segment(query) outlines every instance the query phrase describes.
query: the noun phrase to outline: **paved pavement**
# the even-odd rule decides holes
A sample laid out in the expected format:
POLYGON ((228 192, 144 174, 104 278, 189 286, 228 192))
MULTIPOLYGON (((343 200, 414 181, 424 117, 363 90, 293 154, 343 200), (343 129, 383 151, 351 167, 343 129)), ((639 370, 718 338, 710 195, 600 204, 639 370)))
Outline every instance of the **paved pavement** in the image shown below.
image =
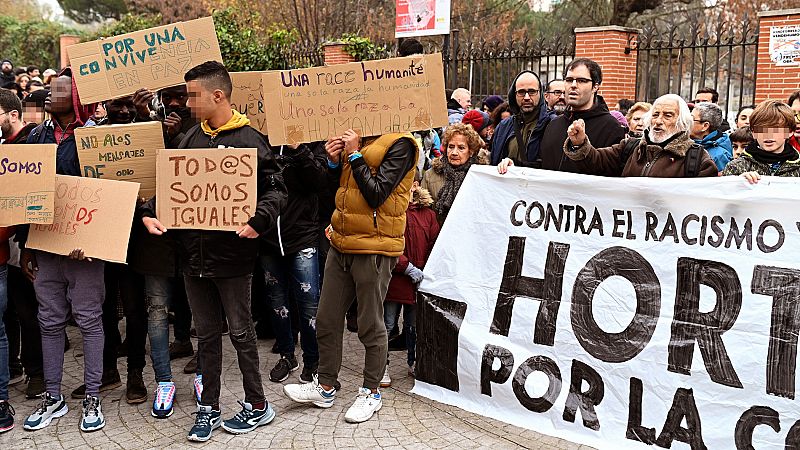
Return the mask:
MULTIPOLYGON (((41 431, 25 432, 21 425, 25 417, 37 406, 37 401, 24 399, 24 383, 10 388, 12 406, 16 409, 17 428, 0 436, 0 448, 68 449, 73 448, 121 449, 185 448, 191 446, 213 449, 238 448, 303 448, 462 449, 477 448, 586 449, 590 448, 513 426, 423 398, 409 393, 414 380, 406 374, 405 354, 393 352, 390 373, 393 377, 393 387, 383 390, 383 407, 377 416, 364 423, 355 425, 346 423, 343 417, 359 386, 363 364, 363 348, 354 334, 346 332, 344 360, 340 381, 343 387, 333 408, 322 409, 295 404, 283 395, 282 385, 268 381, 268 374, 278 357, 270 352, 272 341, 258 341, 267 397, 277 412, 277 417, 272 423, 246 435, 235 436, 220 429, 216 430, 211 440, 203 444, 191 443, 186 440, 186 434, 194 420, 192 413, 195 408, 191 387, 193 376, 181 373, 187 358, 173 361, 173 370, 178 388, 174 415, 166 420, 157 420, 150 416, 150 402, 138 405, 128 405, 124 399, 125 385, 103 395, 102 404, 107 424, 104 429, 93 433, 79 432, 80 401, 68 399, 69 413, 41 431)), ((243 397, 240 375, 233 348, 226 337, 224 352, 221 405, 223 417, 228 417, 240 409, 237 400, 243 397)), ((63 385, 66 395, 83 382, 82 355, 80 335, 76 328, 70 327, 68 331, 73 346, 66 356, 63 385)), ((154 386, 154 378, 148 355, 148 363, 143 376, 148 387, 154 386)), ((125 374, 125 359, 119 359, 120 372, 125 374)), ((285 383, 296 381, 297 371, 285 383)))

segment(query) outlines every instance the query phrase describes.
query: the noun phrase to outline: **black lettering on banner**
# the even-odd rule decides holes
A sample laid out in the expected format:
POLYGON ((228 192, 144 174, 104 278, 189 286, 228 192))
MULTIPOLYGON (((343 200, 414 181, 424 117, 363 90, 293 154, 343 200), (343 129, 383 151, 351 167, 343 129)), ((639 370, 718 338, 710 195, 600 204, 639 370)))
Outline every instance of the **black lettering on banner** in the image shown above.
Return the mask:
POLYGON ((634 250, 622 247, 611 247, 600 252, 591 258, 577 275, 572 294, 571 321, 574 333, 581 346, 591 355, 605 362, 623 362, 632 359, 644 349, 652 337, 657 324, 660 308, 660 283, 652 267, 647 260, 634 250), (599 326, 593 316, 592 303, 595 292, 602 282, 612 276, 620 276, 630 281, 636 294, 636 313, 630 324, 621 333, 608 333, 599 326))
POLYGON ((564 420, 570 422, 575 422, 576 409, 580 409, 584 426, 596 431, 600 429, 600 424, 594 407, 600 404, 604 396, 604 383, 602 377, 591 367, 573 358, 571 370, 571 378, 569 392, 565 404, 563 415, 564 420), (585 391, 581 390, 583 380, 587 381, 589 388, 585 391))
POLYGON ((562 380, 559 368, 553 360, 545 356, 538 355, 530 358, 521 364, 517 370, 512 381, 512 388, 515 395, 522 406, 531 411, 539 413, 548 411, 553 405, 557 398, 562 386, 562 380), (525 383, 529 375, 535 371, 539 371, 547 375, 549 382, 547 392, 541 397, 535 398, 531 398, 528 394, 525 388, 525 383))
POLYGON ((693 395, 692 389, 678 388, 673 398, 673 402, 661 433, 656 441, 656 445, 663 448, 670 448, 674 440, 688 444, 692 450, 707 450, 702 438, 702 432, 701 421, 693 395), (685 418, 687 425, 686 429, 680 425, 685 418))
POLYGON ((537 315, 534 332, 534 343, 544 345, 553 346, 556 327, 556 321, 561 300, 564 270, 570 246, 562 243, 550 242, 544 268, 544 279, 521 276, 524 255, 525 237, 510 236, 502 280, 495 308, 493 320, 490 329, 491 333, 508 337, 515 299, 519 296, 540 300, 541 304, 537 315))
POLYGON ((785 442, 785 450, 800 450, 800 420, 797 420, 789 430, 786 437, 785 442))
POLYGON ((766 369, 767 386, 766 390, 768 394, 794 399, 795 395, 796 369, 798 338, 800 330, 800 270, 757 265, 754 269, 751 287, 753 293, 773 297, 770 332, 766 369))
POLYGON ((481 366, 481 393, 488 396, 492 396, 491 387, 491 383, 503 384, 509 379, 514 363, 513 355, 508 349, 498 346, 487 344, 484 349, 481 366), (496 359, 500 361, 500 367, 496 371, 492 369, 493 364, 496 359))
POLYGON ((764 253, 770 253, 779 249, 783 244, 785 240, 785 233, 780 223, 772 219, 768 219, 760 225, 757 233, 756 240, 758 248, 764 253), (778 240, 775 245, 769 246, 764 243, 764 234, 768 226, 774 228, 778 235, 778 240))
POLYGON ((763 406, 753 406, 742 414, 736 424, 734 437, 737 450, 755 450, 752 444, 752 437, 755 427, 759 425, 768 425, 776 432, 780 432, 780 422, 778 412, 771 408, 763 406))
POLYGON ((675 309, 668 352, 668 371, 689 375, 696 341, 710 377, 715 382, 729 387, 743 388, 730 360, 721 336, 734 325, 741 308, 742 298, 741 285, 736 272, 733 268, 720 262, 682 257, 678 259, 675 309), (700 296, 700 283, 710 287, 716 292, 716 304, 710 312, 704 313, 699 312, 700 296))
POLYGON ((630 381, 629 406, 629 413, 626 434, 626 439, 642 442, 648 445, 652 445, 656 439, 656 432, 655 428, 649 428, 641 426, 642 420, 642 409, 643 387, 642 380, 631 376, 630 381))
POLYGON ((457 370, 458 344, 459 331, 467 310, 467 303, 449 299, 430 294, 419 292, 417 298, 418 311, 417 324, 417 379, 423 382, 436 385, 455 392, 459 392, 459 383, 457 370))

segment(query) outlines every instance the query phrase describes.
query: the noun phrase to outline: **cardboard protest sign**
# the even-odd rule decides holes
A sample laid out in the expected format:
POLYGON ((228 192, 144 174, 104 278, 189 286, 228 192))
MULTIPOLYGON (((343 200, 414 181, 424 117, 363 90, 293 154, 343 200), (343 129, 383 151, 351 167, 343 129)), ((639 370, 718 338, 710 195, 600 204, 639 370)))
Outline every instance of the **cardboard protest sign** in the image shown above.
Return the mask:
POLYGON ((209 60, 223 62, 212 18, 208 17, 199 19, 162 26, 66 47, 73 72, 73 76, 82 102, 87 104, 129 95, 141 88, 155 90, 184 83, 184 74, 193 67, 209 60))
POLYGON ((157 157, 157 215, 162 224, 169 229, 196 229, 238 231, 255 214, 257 191, 257 150, 253 148, 217 148, 215 149, 194 149, 160 150, 157 157))
POLYGON ((232 107, 249 118, 251 122, 250 125, 265 135, 268 134, 267 129, 267 122, 262 85, 262 75, 268 72, 231 72, 230 75, 232 80, 233 88, 231 99, 232 107))
POLYGON ((56 166, 56 144, 27 145, 5 144, 0 146, 0 226, 5 226, 28 223, 52 223, 53 215, 56 166))
POLYGON ((155 195, 156 179, 155 171, 157 150, 165 147, 161 123, 157 121, 139 123, 77 128, 75 134, 81 168, 84 176, 87 177, 136 182, 140 184, 140 197, 149 198, 155 195))
POLYGON ((448 125, 444 86, 444 78, 441 54, 431 54, 296 70, 273 71, 263 74, 264 98, 270 98, 270 107, 266 110, 270 144, 277 145, 321 141, 339 135, 351 127, 362 136, 375 136, 389 133, 417 131, 448 125))
POLYGON ((87 257, 113 262, 125 263, 132 222, 139 189, 138 183, 126 182, 91 178, 56 175, 55 203, 53 224, 31 226, 27 243, 28 247, 66 256, 76 248, 81 248, 87 257))
POLYGON ((427 264, 417 303, 417 361, 414 393, 480 414, 580 444, 605 449, 691 448, 696 449, 793 448, 800 414, 797 398, 797 345, 800 328, 800 233, 796 209, 800 196, 800 179, 765 177, 754 187, 740 177, 695 179, 611 178, 520 168, 500 176, 494 167, 472 167, 459 191, 427 264))

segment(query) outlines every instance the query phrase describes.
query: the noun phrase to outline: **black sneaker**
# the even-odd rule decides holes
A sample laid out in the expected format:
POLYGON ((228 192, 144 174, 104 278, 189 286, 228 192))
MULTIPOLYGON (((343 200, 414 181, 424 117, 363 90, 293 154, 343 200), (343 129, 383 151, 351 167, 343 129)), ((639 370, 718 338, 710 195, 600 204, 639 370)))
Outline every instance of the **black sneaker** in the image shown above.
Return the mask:
POLYGON ((287 355, 282 355, 280 359, 270 373, 270 380, 274 382, 281 382, 287 379, 290 373, 298 369, 299 365, 294 355, 292 353, 287 355))
POLYGON ((191 341, 180 342, 176 340, 169 345, 169 349, 170 359, 176 359, 185 357, 189 357, 194 355, 194 350, 191 341))
POLYGON ((299 377, 299 381, 302 383, 310 383, 313 381, 313 377, 317 374, 317 366, 312 366, 304 365, 303 369, 299 377))
POLYGON ((137 404, 145 402, 147 399, 147 390, 144 384, 141 370, 133 373, 128 373, 126 395, 126 402, 129 404, 137 404))
POLYGON ((32 376, 34 377, 29 377, 27 386, 25 392, 26 399, 34 399, 40 397, 45 391, 45 382, 43 376, 32 376))
POLYGON ((6 432, 14 428, 14 416, 15 412, 13 408, 8 401, 0 401, 0 433, 6 432))
MULTIPOLYGON (((112 390, 122 385, 119 373, 115 368, 110 370, 104 370, 99 391, 102 392, 112 390)), ((71 396, 74 399, 84 399, 86 396, 86 386, 84 384, 72 391, 71 396)))
POLYGON ((223 425, 219 410, 215 410, 210 406, 205 406, 199 405, 196 414, 195 422, 188 435, 187 439, 191 441, 204 442, 210 439, 213 430, 223 425))

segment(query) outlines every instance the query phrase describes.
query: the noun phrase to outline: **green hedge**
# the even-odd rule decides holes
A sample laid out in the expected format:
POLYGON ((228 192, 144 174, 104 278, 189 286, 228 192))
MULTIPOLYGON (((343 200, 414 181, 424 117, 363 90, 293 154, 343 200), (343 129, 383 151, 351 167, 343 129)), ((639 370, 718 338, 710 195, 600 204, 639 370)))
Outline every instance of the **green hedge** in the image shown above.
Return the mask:
POLYGON ((76 30, 51 21, 39 20, 22 21, 12 17, 0 15, 0 58, 6 58, 11 59, 15 66, 37 65, 42 71, 46 68, 58 69, 60 56, 59 48, 60 34, 79 34, 76 30))

